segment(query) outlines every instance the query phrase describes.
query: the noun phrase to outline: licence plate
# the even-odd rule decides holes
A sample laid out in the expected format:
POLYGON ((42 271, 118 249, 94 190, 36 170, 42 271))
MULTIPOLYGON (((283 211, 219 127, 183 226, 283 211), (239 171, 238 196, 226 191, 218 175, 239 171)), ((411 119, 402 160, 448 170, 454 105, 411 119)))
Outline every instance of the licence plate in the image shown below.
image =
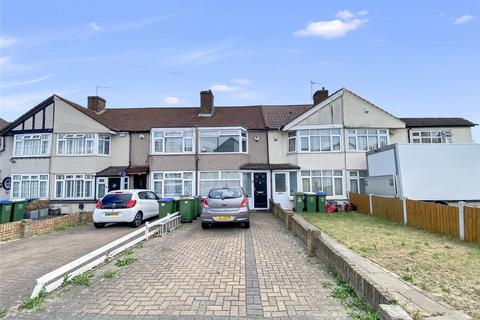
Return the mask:
POLYGON ((109 212, 105 213, 105 216, 119 216, 120 214, 120 212, 119 212, 111 211, 113 212, 109 212))
POLYGON ((233 217, 231 216, 216 216, 213 218, 217 221, 229 221, 233 220, 233 217))

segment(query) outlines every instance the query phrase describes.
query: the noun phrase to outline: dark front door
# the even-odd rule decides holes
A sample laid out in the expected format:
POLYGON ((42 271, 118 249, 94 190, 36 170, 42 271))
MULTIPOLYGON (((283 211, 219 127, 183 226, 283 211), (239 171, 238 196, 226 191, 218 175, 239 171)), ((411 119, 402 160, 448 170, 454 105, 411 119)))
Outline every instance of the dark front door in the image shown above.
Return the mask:
POLYGON ((108 191, 117 190, 119 190, 121 187, 121 178, 114 178, 110 177, 109 179, 108 177, 108 191))
POLYGON ((268 204, 267 183, 267 174, 265 173, 254 173, 254 207, 257 208, 268 208, 268 204))
POLYGON ((135 175, 134 178, 134 189, 146 189, 146 178, 147 178, 146 174, 143 174, 139 175, 135 175))

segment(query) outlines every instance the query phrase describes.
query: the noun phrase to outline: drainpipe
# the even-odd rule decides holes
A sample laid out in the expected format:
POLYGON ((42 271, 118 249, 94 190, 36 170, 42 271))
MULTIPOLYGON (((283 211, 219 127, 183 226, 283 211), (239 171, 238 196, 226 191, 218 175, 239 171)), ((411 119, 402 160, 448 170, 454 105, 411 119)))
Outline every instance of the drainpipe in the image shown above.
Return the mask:
POLYGON ((194 188, 195 192, 195 195, 199 196, 199 187, 198 189, 199 183, 199 151, 198 153, 199 145, 199 133, 198 126, 195 126, 195 147, 194 145, 195 151, 195 184, 194 188))
MULTIPOLYGON (((264 129, 264 130, 266 134, 266 138, 267 146, 266 144, 267 150, 267 164, 269 169, 270 175, 270 199, 273 199, 273 172, 270 166, 270 162, 269 143, 269 135, 268 128, 264 129)), ((270 204, 270 201, 268 201, 267 205, 269 208, 270 204)))

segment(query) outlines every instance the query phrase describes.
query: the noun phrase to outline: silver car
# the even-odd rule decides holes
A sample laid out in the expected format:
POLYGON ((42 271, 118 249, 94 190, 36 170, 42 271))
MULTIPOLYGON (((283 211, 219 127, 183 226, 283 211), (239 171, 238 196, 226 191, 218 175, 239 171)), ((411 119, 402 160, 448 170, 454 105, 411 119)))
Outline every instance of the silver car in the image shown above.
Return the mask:
POLYGON ((233 223, 242 224, 242 227, 249 228, 250 224, 248 204, 248 200, 246 195, 242 188, 238 187, 233 187, 229 188, 218 188, 210 190, 207 197, 203 201, 203 210, 201 216, 202 226, 203 230, 209 228, 211 225, 221 223, 233 223))

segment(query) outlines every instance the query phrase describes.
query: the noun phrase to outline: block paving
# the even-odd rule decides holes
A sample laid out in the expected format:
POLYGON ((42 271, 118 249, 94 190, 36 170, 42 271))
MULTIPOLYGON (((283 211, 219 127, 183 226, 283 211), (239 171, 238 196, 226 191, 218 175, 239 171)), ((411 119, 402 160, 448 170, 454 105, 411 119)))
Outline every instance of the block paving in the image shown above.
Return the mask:
POLYGON ((350 319, 347 311, 340 302, 330 296, 331 289, 322 287, 322 280, 334 281, 325 270, 325 265, 318 260, 307 256, 302 242, 287 231, 284 226, 269 213, 252 213, 251 229, 232 227, 217 227, 202 231, 199 221, 184 225, 177 230, 161 238, 155 238, 143 244, 143 248, 135 249, 133 254, 138 260, 130 265, 120 268, 118 274, 112 279, 103 279, 103 272, 116 268, 112 262, 97 270, 90 286, 78 286, 50 294, 42 311, 21 311, 9 318, 22 319, 200 319, 264 318, 319 319, 350 319))

